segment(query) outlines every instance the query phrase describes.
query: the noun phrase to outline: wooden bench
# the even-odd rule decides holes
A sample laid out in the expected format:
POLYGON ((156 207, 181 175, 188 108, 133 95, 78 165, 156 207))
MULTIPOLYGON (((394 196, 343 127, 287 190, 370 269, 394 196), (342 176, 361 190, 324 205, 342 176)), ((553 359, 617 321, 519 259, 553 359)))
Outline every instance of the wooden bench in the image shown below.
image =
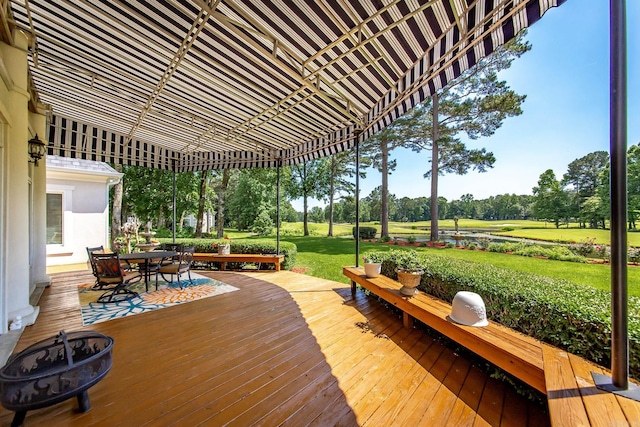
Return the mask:
POLYGON ((343 273, 352 281, 352 292, 355 292, 355 283, 359 284, 403 311, 403 324, 411 328, 414 317, 451 339, 457 342, 540 391, 546 394, 541 342, 491 321, 487 327, 475 327, 460 325, 448 319, 452 307, 445 302, 422 292, 409 298, 399 293, 400 283, 387 277, 367 278, 361 268, 343 267, 343 273))
POLYGON ((275 270, 280 272, 280 265, 284 260, 284 255, 272 254, 227 254, 223 255, 215 253, 195 253, 193 257, 194 261, 213 262, 219 262, 221 265, 221 270, 224 271, 228 262, 240 262, 260 264, 265 263, 275 264, 275 270))
POLYGON ((367 278, 362 268, 343 267, 343 274, 351 280, 352 293, 356 293, 356 283, 403 311, 403 322, 406 327, 412 327, 413 320, 417 319, 513 375, 546 395, 549 405, 550 422, 553 426, 610 425, 640 425, 640 403, 636 401, 605 392, 595 388, 590 372, 611 375, 605 369, 586 360, 491 321, 487 327, 474 327, 458 324, 449 319, 452 305, 422 292, 410 298, 399 293, 400 283, 387 277, 367 278))

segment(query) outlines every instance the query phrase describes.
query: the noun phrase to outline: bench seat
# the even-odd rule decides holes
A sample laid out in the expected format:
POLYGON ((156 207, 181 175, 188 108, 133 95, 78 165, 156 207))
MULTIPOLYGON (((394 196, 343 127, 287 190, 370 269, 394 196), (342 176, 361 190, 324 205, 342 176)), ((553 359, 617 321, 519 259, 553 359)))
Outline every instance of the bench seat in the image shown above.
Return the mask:
POLYGON ((361 268, 344 267, 342 273, 352 280, 352 290, 355 291, 354 282, 359 284, 403 311, 403 319, 405 326, 411 326, 413 318, 417 319, 472 351, 540 391, 546 394, 541 342, 528 336, 512 330, 492 321, 485 327, 475 327, 458 324, 448 318, 452 308, 448 303, 421 292, 409 298, 400 293, 400 283, 387 277, 367 278, 361 268))
POLYGON ((625 426, 640 425, 640 402, 597 389, 591 376, 591 372, 611 376, 607 370, 582 358, 491 321, 484 327, 475 327, 458 324, 450 320, 451 305, 423 292, 409 298, 399 293, 400 283, 387 277, 367 278, 362 268, 343 267, 343 274, 351 280, 352 293, 356 293, 356 283, 403 311, 403 324, 408 327, 412 327, 413 319, 417 319, 513 375, 546 395, 549 407, 549 415, 552 426, 625 426))

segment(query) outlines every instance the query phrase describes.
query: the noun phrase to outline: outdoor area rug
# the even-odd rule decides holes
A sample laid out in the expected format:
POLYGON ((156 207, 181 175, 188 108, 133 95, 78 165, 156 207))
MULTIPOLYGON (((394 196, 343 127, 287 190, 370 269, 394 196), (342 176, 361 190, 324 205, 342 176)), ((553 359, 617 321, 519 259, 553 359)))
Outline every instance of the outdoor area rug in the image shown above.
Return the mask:
POLYGON ((188 280, 181 280, 184 289, 179 288, 177 281, 167 283, 158 276, 158 291, 155 287, 155 277, 149 280, 149 292, 145 291, 144 279, 132 285, 128 288, 139 293, 139 297, 126 301, 115 303, 96 303, 97 299, 104 291, 91 289, 95 283, 86 283, 78 286, 78 294, 82 313, 83 325, 90 325, 115 319, 147 312, 218 295, 238 290, 238 288, 210 278, 191 272, 194 285, 190 284, 188 280))

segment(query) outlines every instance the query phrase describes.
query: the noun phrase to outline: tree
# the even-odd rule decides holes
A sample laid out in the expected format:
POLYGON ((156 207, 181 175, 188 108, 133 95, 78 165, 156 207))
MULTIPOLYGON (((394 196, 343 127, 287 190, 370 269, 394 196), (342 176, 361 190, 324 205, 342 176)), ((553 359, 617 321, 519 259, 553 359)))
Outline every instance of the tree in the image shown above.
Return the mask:
POLYGON ((309 213, 309 219, 311 222, 318 223, 323 223, 324 221, 324 212, 321 207, 317 206, 313 206, 315 207, 312 207, 309 213))
POLYGON ((390 154, 395 148, 405 145, 401 136, 397 131, 397 127, 393 122, 389 127, 371 137, 363 145, 361 155, 363 161, 370 161, 377 170, 381 172, 381 177, 382 181, 380 189, 381 196, 380 201, 380 211, 381 237, 389 237, 389 232, 388 222, 390 217, 389 206, 389 200, 388 177, 395 168, 397 164, 396 160, 389 159, 390 154))
MULTIPOLYGON (((335 154, 328 159, 326 167, 329 172, 329 179, 326 197, 329 203, 328 208, 328 217, 329 223, 328 234, 329 238, 333 236, 334 207, 334 203, 338 194, 342 193, 351 194, 355 193, 355 186, 350 180, 355 176, 356 172, 355 167, 355 155, 354 150, 335 154)), ((360 174, 360 178, 364 179, 367 175, 362 168, 360 174)), ((365 169, 369 163, 366 159, 362 161, 365 169)))
MULTIPOLYGON (((585 201, 596 194, 600 181, 600 176, 609 163, 609 154, 605 151, 596 151, 573 161, 568 166, 568 171, 563 175, 562 185, 571 185, 576 193, 576 201, 573 205, 577 210, 576 215, 582 228, 586 226, 586 219, 582 216, 583 205, 585 201)), ((597 221, 589 223, 593 228, 597 227, 597 221)), ((589 215, 592 221, 596 219, 590 213, 589 215)))
POLYGON ((198 204, 197 221, 195 233, 195 237, 198 238, 202 237, 203 218, 205 209, 206 193, 207 184, 208 170, 205 170, 200 173, 199 197, 198 204))
POLYGON ((285 181, 285 190, 292 199, 303 198, 303 210, 304 236, 309 236, 308 221, 308 198, 322 198, 328 194, 329 174, 327 170, 327 163, 321 160, 312 160, 302 164, 298 164, 291 166, 291 179, 285 181))
POLYGON ((267 168, 261 169, 244 169, 239 171, 237 185, 235 189, 230 195, 228 203, 228 212, 238 230, 250 230, 254 229, 254 223, 261 230, 265 230, 268 226, 266 222, 267 217, 271 222, 270 227, 273 227, 276 205, 276 170, 267 168))
MULTIPOLYGON (((229 169, 225 169, 221 172, 215 173, 214 187, 217 197, 217 205, 216 232, 218 240, 224 236, 225 216, 227 192, 231 178, 231 172, 229 169)), ((237 173, 233 175, 237 175, 237 173)))
POLYGON ((533 188, 533 193, 535 198, 534 211, 537 217, 546 219, 554 222, 556 228, 559 228, 560 221, 566 217, 567 209, 568 196, 562 187, 560 182, 556 179, 554 171, 550 169, 542 173, 538 181, 538 186, 533 188))
MULTIPOLYGON (((173 172, 170 171, 131 166, 125 166, 123 170, 123 216, 136 215, 142 224, 151 221, 157 228, 170 227, 173 214, 173 172)), ((193 172, 176 173, 176 210, 181 219, 177 224, 178 228, 182 228, 182 221, 187 213, 196 213, 198 196, 198 180, 194 178, 193 172)))
POLYGON ((636 222, 640 214, 640 147, 637 145, 632 145, 628 150, 627 154, 628 188, 628 216, 629 230, 636 230, 636 222))
POLYGON ((493 154, 483 149, 469 149, 456 136, 463 133, 472 139, 493 135, 507 117, 516 116, 522 113, 520 106, 526 97, 518 95, 496 76, 499 71, 509 68, 512 61, 530 49, 530 45, 523 41, 523 34, 520 35, 497 50, 491 55, 482 59, 472 68, 450 83, 439 93, 435 93, 424 102, 396 121, 393 126, 414 151, 431 150, 431 169, 423 175, 431 180, 431 241, 438 240, 438 176, 447 173, 465 174, 472 168, 482 173, 492 166, 495 161, 493 154))
MULTIPOLYGON (((114 240, 121 235, 122 227, 122 210, 123 188, 123 181, 121 178, 113 188, 112 206, 111 229, 111 247, 114 248, 114 240)), ((122 165, 117 163, 114 167, 116 171, 122 173, 122 165)))

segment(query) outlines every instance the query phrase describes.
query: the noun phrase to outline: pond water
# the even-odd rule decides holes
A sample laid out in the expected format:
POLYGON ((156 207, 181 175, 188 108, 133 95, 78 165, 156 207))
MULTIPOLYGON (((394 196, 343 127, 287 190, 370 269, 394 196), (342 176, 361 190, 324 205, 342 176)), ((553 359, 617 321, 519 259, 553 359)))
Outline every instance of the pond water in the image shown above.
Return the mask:
MULTIPOLYGON (((489 240, 489 243, 521 242, 540 245, 553 245, 556 243, 550 242, 542 242, 533 240, 503 236, 496 236, 485 233, 460 233, 460 245, 464 244, 465 242, 478 244, 479 242, 489 240)), ((394 234, 393 237, 402 240, 407 240, 410 236, 414 236, 416 238, 416 242, 428 242, 430 239, 428 234, 423 235, 401 234, 394 234)), ((448 243, 456 244, 456 239, 453 238, 453 233, 441 233, 438 240, 448 243)))

